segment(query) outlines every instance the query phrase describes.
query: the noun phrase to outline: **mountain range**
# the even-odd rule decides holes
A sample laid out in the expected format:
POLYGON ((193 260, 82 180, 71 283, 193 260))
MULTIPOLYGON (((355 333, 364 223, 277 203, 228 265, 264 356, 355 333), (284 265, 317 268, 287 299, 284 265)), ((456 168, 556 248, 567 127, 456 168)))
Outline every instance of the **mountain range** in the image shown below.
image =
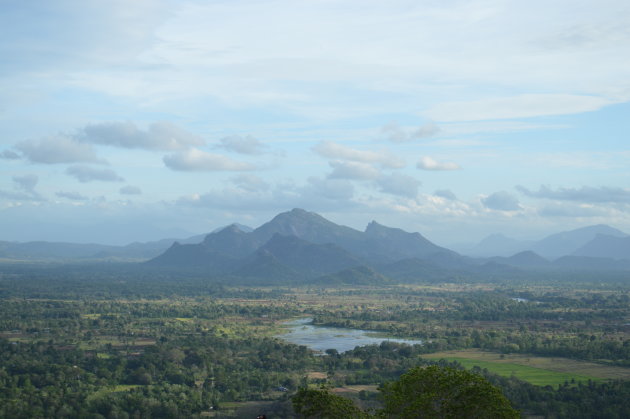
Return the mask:
POLYGON ((570 255, 596 257, 608 257, 616 259, 630 259, 630 248, 624 247, 619 239, 630 237, 626 233, 606 225, 595 225, 553 234, 537 241, 530 241, 513 239, 500 234, 494 234, 487 237, 475 245, 457 247, 458 252, 474 257, 490 257, 497 256, 508 257, 524 251, 532 251, 545 258, 551 260, 570 255))
POLYGON ((299 208, 279 214, 255 230, 239 224, 233 224, 204 235, 200 235, 177 241, 169 239, 146 243, 133 243, 126 246, 108 246, 96 244, 53 243, 41 242, 19 243, 0 242, 0 259, 60 259, 67 260, 86 259, 140 261, 145 268, 180 272, 188 271, 235 281, 274 282, 310 280, 319 283, 350 283, 361 284, 388 281, 413 281, 419 278, 444 279, 455 278, 465 275, 511 275, 522 271, 559 270, 630 270, 630 236, 607 225, 592 226, 551 235, 539 241, 524 242, 498 235, 490 236, 464 255, 432 243, 420 234, 382 225, 372 220, 363 231, 336 224, 317 214, 299 208))
POLYGON ((147 262, 149 266, 186 269, 208 269, 218 275, 230 275, 242 278, 276 279, 281 278, 320 278, 327 281, 339 281, 339 278, 331 279, 330 275, 347 271, 342 277, 355 277, 361 273, 377 277, 372 269, 410 258, 432 259, 439 265, 441 260, 466 258, 434 244, 418 233, 410 233, 371 222, 363 232, 333 223, 320 215, 300 209, 295 209, 278 215, 268 222, 250 232, 244 231, 234 224, 209 235, 199 244, 175 244, 161 255, 147 262))
POLYGON ((361 284, 391 280, 412 281, 419 278, 446 279, 466 275, 508 274, 520 270, 565 270, 577 267, 587 270, 630 270, 630 260, 613 262, 609 257, 593 254, 587 245, 591 237, 607 244, 610 237, 620 240, 623 233, 606 226, 595 226, 553 235, 531 245, 546 255, 562 255, 555 261, 530 250, 522 251, 508 257, 474 258, 462 255, 433 243, 418 233, 410 233, 397 228, 387 227, 373 221, 362 231, 335 224, 320 215, 298 208, 278 215, 268 222, 248 233, 234 224, 206 236, 202 242, 195 244, 175 244, 159 256, 147 262, 148 266, 172 269, 205 271, 220 276, 255 281, 310 280, 325 283, 347 282, 361 284), (582 250, 583 255, 567 255, 562 252, 582 250), (599 232, 613 233, 617 236, 604 235, 599 232))

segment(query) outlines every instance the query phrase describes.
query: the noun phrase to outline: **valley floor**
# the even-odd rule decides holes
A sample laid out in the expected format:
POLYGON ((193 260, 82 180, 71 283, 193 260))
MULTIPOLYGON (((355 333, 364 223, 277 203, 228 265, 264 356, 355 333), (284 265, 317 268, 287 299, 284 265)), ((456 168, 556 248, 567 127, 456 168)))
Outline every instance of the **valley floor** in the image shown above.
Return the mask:
POLYGON ((617 283, 556 284, 495 282, 487 283, 424 283, 378 287, 224 287, 190 279, 181 282, 131 278, 43 278, 36 275, 0 276, 0 417, 159 417, 246 417, 263 413, 270 417, 293 417, 290 396, 301 386, 329 385, 336 393, 352 398, 365 407, 378 407, 378 386, 415 366, 438 363, 473 369, 496 384, 525 416, 582 417, 604 412, 606 417, 630 417, 627 404, 630 390, 630 287, 617 283), (382 344, 364 346, 342 353, 332 349, 320 354, 279 339, 288 319, 313 317, 313 324, 374 331, 385 340, 382 344), (424 344, 412 345, 387 341, 387 337, 421 339, 424 344))

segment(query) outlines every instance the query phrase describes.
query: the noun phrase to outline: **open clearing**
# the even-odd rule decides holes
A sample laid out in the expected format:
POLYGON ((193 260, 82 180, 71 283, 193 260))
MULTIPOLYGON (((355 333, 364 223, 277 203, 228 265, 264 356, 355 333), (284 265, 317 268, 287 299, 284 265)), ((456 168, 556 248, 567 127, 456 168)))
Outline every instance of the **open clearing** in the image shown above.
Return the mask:
POLYGON ((451 361, 457 361, 467 368, 478 366, 503 376, 513 376, 537 385, 553 385, 562 384, 566 381, 586 381, 590 380, 599 381, 609 379, 630 379, 630 369, 626 368, 609 366, 595 363, 564 358, 531 356, 520 354, 507 354, 502 357, 499 353, 474 350, 457 350, 453 351, 446 351, 425 355, 424 357, 430 359, 445 359, 451 361))

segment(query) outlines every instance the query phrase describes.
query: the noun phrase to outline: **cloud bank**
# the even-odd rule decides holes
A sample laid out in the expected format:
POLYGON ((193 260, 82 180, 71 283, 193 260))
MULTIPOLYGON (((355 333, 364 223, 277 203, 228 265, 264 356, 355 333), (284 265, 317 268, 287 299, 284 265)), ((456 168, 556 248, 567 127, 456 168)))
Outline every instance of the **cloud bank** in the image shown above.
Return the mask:
POLYGON ((157 122, 150 124, 147 130, 141 130, 133 122, 107 122, 103 123, 92 124, 85 127, 77 133, 77 139, 85 143, 99 144, 132 149, 161 150, 175 150, 204 145, 203 139, 169 122, 157 122))
POLYGON ((79 182, 84 183, 95 181, 112 182, 121 182, 125 180, 116 174, 112 169, 99 169, 86 166, 71 166, 66 169, 65 173, 77 179, 79 182))
POLYGON ((254 166, 248 163, 236 161, 222 155, 210 153, 194 148, 186 151, 168 155, 163 158, 164 164, 172 170, 181 171, 242 171, 255 170, 254 166))

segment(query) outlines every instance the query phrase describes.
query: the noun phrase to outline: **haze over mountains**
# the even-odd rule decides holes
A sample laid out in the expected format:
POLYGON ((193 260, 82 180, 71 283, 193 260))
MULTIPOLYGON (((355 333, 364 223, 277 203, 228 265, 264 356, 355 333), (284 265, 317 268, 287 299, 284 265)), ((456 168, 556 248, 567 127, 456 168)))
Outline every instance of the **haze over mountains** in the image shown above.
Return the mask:
POLYGON ((630 270, 630 236, 607 225, 597 225, 551 235, 539 241, 525 242, 494 235, 485 239, 464 255, 432 243, 420 234, 384 226, 372 220, 363 231, 336 224, 317 214, 299 208, 279 214, 268 222, 255 229, 235 223, 206 235, 200 235, 178 241, 167 239, 146 243, 133 243, 126 246, 109 246, 94 244, 50 243, 42 242, 20 243, 0 242, 0 257, 7 259, 96 259, 145 260, 146 268, 202 272, 218 276, 251 280, 288 280, 306 278, 323 282, 344 283, 370 283, 374 281, 400 280, 404 281, 419 277, 450 277, 463 272, 477 274, 508 273, 514 270, 569 269, 604 270, 630 270))
POLYGON ((531 250, 539 255, 551 260, 564 256, 570 255, 600 257, 608 257, 616 259, 630 259, 630 252, 616 248, 615 244, 620 243, 617 239, 629 237, 626 233, 606 225, 596 225, 554 234, 537 241, 522 241, 510 238, 500 234, 492 234, 474 246, 457 248, 460 252, 471 256, 482 257, 502 256, 507 257, 523 251, 531 250), (596 242, 591 244, 598 236, 600 237, 596 242))

